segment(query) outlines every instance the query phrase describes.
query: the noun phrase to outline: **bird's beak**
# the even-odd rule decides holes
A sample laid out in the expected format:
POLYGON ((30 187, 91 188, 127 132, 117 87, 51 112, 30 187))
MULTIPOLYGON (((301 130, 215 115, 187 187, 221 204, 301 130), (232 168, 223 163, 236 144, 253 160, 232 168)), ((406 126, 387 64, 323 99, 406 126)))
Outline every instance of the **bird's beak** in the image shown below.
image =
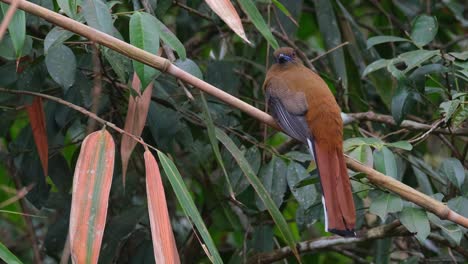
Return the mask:
POLYGON ((279 53, 278 59, 279 63, 282 63, 293 60, 291 58, 291 57, 282 53, 280 55, 279 53))

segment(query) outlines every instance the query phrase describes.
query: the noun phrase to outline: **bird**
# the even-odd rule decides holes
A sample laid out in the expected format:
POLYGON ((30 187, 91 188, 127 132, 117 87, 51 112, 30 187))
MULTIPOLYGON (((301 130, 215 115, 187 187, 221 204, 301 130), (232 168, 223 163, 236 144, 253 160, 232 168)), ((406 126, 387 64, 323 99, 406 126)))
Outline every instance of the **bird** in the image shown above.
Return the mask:
POLYGON ((297 57, 294 49, 289 47, 282 47, 274 51, 274 62, 267 72, 263 86, 268 111, 284 132, 293 138, 307 145, 311 155, 316 163, 322 191, 322 202, 324 209, 325 231, 346 237, 351 237, 356 235, 354 231, 356 219, 355 207, 348 173, 344 158, 343 147, 343 122, 341 116, 341 110, 327 84, 319 75, 303 65, 302 61, 297 57))

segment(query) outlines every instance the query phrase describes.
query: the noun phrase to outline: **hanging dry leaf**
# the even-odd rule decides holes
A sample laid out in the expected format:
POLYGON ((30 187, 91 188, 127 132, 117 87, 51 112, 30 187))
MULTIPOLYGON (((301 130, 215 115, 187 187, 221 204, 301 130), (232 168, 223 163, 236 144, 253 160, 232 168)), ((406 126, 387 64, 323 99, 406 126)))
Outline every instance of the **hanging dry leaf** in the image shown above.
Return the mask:
MULTIPOLYGON (((141 95, 141 83, 137 75, 134 74, 132 82, 132 88, 136 91, 137 96, 130 95, 127 113, 124 128, 125 131, 138 137, 140 136, 143 130, 145 125, 152 93, 153 81, 148 86, 141 95)), ((122 170, 123 183, 125 186, 126 173, 130 157, 137 143, 134 139, 127 135, 122 136, 121 148, 122 170)))
POLYGON ((158 165, 154 157, 150 151, 146 150, 144 154, 146 173, 146 185, 148 204, 149 215, 151 228, 153 247, 156 263, 161 263, 176 264, 180 263, 179 255, 177 249, 172 229, 167 206, 164 189, 158 165))
POLYGON ((230 1, 231 0, 204 0, 208 5, 227 25, 240 37, 248 43, 251 44, 246 35, 240 18, 236 10, 230 1))
POLYGON ((44 176, 47 176, 48 172, 48 143, 46 127, 45 119, 45 115, 43 107, 42 100, 40 97, 35 97, 31 105, 25 107, 27 111, 31 126, 34 139, 41 162, 43 168, 44 176))

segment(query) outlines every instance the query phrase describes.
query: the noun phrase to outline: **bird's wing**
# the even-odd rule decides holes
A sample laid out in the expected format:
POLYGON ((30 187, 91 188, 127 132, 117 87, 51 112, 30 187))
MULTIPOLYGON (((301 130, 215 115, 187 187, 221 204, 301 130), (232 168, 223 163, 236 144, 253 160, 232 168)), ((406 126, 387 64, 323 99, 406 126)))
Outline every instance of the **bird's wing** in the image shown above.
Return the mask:
POLYGON ((292 137, 302 142, 307 143, 307 139, 311 139, 312 137, 306 121, 305 116, 308 110, 308 105, 304 93, 294 91, 288 88, 287 83, 278 78, 273 78, 267 83, 265 91, 268 106, 270 112, 283 130, 292 137))

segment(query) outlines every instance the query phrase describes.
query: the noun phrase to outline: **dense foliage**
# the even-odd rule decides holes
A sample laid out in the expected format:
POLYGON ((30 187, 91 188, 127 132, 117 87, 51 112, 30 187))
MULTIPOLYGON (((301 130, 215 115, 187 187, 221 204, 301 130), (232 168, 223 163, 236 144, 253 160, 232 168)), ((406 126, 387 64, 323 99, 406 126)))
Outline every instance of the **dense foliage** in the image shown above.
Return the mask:
MULTIPOLYGON (((299 57, 325 79, 344 112, 354 120, 345 126, 345 152, 369 166, 445 203, 460 214, 468 217, 467 137, 468 27, 467 8, 463 1, 418 1, 292 0, 232 1, 241 17, 249 44, 237 35, 202 1, 143 0, 139 1, 67 0, 33 0, 33 2, 77 20, 155 54, 161 54, 186 71, 261 109, 265 109, 262 85, 275 46, 292 46, 298 49, 299 57)), ((37 92, 54 96, 97 113, 100 117, 123 129, 129 99, 134 93, 130 87, 134 70, 144 86, 154 85, 142 139, 168 156, 158 155, 166 173, 172 160, 183 179, 223 261, 227 263, 242 263, 263 252, 271 252, 288 244, 251 182, 257 175, 287 223, 293 238, 297 242, 329 236, 323 229, 323 212, 317 175, 306 148, 244 113, 169 76, 27 13, 18 12, 12 20, 7 34, 0 43, 0 88, 37 92)), ((44 173, 25 106, 31 103, 33 97, 22 94, 11 94, 0 91, 0 158, 0 242, 26 263, 43 258, 54 263, 60 260, 68 232, 73 175, 82 140, 90 131, 100 129, 97 124, 90 124, 89 117, 57 102, 43 100, 49 153, 47 178, 44 173), (28 192, 24 199, 16 190, 28 192)), ((353 190, 358 217, 357 230, 365 231, 375 227, 395 224, 396 230, 387 230, 382 239, 328 246, 303 255, 303 263, 395 262, 416 263, 420 261, 466 261, 468 257, 468 234, 466 229, 436 216, 388 191, 370 184, 363 173, 351 173, 353 190)), ((154 261, 147 209, 142 145, 137 145, 130 159, 124 187, 120 154, 117 154, 105 233, 99 263, 141 263, 154 261)), ((179 191, 163 174, 166 196, 178 250, 183 263, 209 263, 193 219, 182 204, 179 191)), ((1 3, 0 21, 9 5, 1 3)), ((123 136, 109 128, 117 143, 123 136)), ((286 259, 295 264, 294 255, 286 259)))

